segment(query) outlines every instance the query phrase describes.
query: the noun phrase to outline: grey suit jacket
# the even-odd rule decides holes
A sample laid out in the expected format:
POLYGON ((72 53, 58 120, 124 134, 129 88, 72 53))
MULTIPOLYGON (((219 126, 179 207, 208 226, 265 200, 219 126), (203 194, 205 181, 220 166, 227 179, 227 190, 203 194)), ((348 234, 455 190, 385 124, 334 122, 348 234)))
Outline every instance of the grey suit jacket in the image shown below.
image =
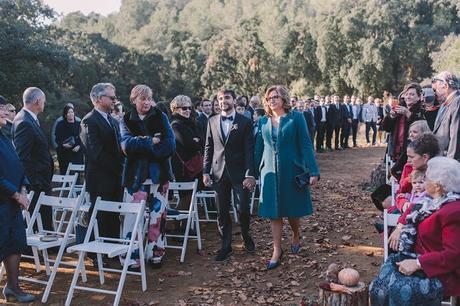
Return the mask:
POLYGON ((457 91, 452 97, 449 97, 449 101, 446 101, 446 106, 443 106, 439 111, 434 126, 433 133, 437 136, 442 154, 446 156, 460 161, 460 135, 459 131, 460 125, 460 92, 457 91))

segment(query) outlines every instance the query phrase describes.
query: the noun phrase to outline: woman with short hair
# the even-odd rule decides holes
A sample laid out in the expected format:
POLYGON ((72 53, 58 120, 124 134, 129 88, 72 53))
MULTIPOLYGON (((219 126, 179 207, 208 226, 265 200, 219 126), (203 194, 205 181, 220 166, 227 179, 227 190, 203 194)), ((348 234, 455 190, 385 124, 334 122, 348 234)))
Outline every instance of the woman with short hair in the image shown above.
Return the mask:
POLYGON ((443 296, 460 296, 460 169, 460 163, 453 159, 445 157, 434 157, 427 162, 427 166, 425 182, 426 192, 429 196, 413 206, 406 219, 407 223, 402 230, 399 246, 399 253, 391 255, 381 268, 378 277, 374 279, 370 286, 371 305, 441 305, 443 296))
POLYGON ((266 91, 263 104, 267 115, 259 120, 259 127, 256 139, 255 160, 256 170, 259 170, 261 183, 259 207, 259 216, 270 219, 273 241, 273 254, 267 265, 268 270, 278 267, 283 253, 281 243, 283 218, 287 217, 292 231, 291 252, 297 254, 300 250, 300 238, 299 231, 300 217, 312 214, 312 204, 309 185, 315 183, 319 178, 319 170, 315 158, 305 119, 302 114, 291 110, 289 94, 287 89, 283 86, 271 86, 266 91))

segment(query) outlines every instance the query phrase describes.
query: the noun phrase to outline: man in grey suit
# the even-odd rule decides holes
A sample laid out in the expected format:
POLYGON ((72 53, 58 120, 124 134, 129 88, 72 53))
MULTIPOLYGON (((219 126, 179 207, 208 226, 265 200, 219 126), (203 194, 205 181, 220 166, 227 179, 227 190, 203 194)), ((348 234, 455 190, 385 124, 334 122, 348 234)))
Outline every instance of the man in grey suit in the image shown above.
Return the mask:
MULTIPOLYGON (((13 142, 19 157, 25 169, 28 178, 30 182, 30 190, 34 190, 34 196, 28 209, 32 214, 41 191, 47 194, 51 193, 51 182, 54 169, 53 161, 49 151, 48 141, 44 132, 40 125, 37 115, 44 111, 46 99, 44 92, 40 89, 35 87, 28 87, 23 94, 23 107, 19 113, 14 117, 12 130, 13 142)), ((43 227, 48 230, 52 229, 52 215, 51 208, 47 206, 42 206, 41 211, 43 227)))
POLYGON ((460 135, 458 131, 460 126, 460 103, 459 82, 458 78, 452 73, 447 71, 444 71, 432 78, 432 87, 435 92, 436 98, 441 104, 440 108, 437 115, 434 126, 433 133, 437 136, 442 154, 446 156, 460 161, 460 135))

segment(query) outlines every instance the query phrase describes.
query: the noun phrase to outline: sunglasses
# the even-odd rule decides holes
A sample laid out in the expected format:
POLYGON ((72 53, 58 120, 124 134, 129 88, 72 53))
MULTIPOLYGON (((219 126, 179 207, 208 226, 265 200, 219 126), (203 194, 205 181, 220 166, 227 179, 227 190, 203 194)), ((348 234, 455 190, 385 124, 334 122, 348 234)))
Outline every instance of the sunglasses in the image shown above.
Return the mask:
POLYGON ((113 101, 114 101, 118 100, 117 96, 111 96, 103 95, 103 97, 106 97, 112 100, 113 101))
POLYGON ((191 112, 192 108, 193 107, 187 106, 183 106, 185 107, 180 107, 181 110, 184 111, 190 110, 191 112))

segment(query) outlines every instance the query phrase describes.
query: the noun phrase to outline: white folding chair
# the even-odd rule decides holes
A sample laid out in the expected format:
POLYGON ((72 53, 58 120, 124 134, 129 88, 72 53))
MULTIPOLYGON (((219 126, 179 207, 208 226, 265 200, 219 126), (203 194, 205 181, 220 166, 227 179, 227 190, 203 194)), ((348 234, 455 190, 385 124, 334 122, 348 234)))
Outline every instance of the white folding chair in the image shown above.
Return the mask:
MULTIPOLYGON (((80 178, 80 173, 82 176, 83 177, 85 169, 85 165, 83 164, 77 164, 69 163, 68 167, 65 174, 67 175, 71 175, 77 173, 80 178)), ((76 184, 75 186, 75 190, 76 192, 80 192, 83 186, 83 184, 76 184)))
POLYGON ((165 247, 168 248, 181 249, 181 255, 180 262, 183 263, 184 261, 187 247, 188 239, 192 238, 197 240, 198 246, 198 250, 202 250, 201 236, 199 224, 199 220, 197 206, 197 199, 196 197, 198 184, 198 180, 196 179, 192 182, 169 182, 169 190, 176 191, 183 191, 187 190, 192 191, 191 201, 188 210, 179 210, 179 214, 175 215, 167 215, 167 221, 170 220, 178 221, 187 220, 185 231, 183 235, 175 234, 177 235, 170 234, 166 234, 165 243, 165 247), (183 239, 182 245, 173 245, 169 244, 167 238, 172 237, 179 238, 183 239), (196 235, 189 235, 192 224, 196 231, 196 235))
MULTIPOLYGON (((78 173, 74 173, 73 175, 53 175, 52 180, 52 184, 59 185, 59 187, 52 188, 52 191, 55 192, 59 191, 59 197, 62 198, 66 197, 67 198, 77 198, 77 192, 75 188, 78 178, 78 173)), ((66 218, 68 213, 63 209, 57 208, 53 208, 52 217, 53 225, 55 229, 60 230, 59 227, 61 227, 65 224, 67 224, 66 218)))
POLYGON ((256 180, 256 184, 254 188, 254 189, 251 194, 250 205, 250 213, 252 216, 253 212, 254 204, 255 200, 259 200, 259 198, 255 196, 258 190, 260 191, 260 181, 258 180, 256 180))
POLYGON ((147 287, 143 243, 142 223, 145 209, 145 201, 138 203, 114 202, 101 200, 99 196, 96 201, 85 238, 84 243, 72 246, 67 249, 68 252, 79 252, 78 261, 69 290, 65 304, 69 306, 73 297, 74 289, 115 295, 114 305, 118 305, 120 300, 126 276, 128 274, 141 276, 142 290, 146 291, 147 287), (99 236, 96 216, 99 211, 112 212, 122 214, 133 214, 137 217, 133 225, 131 237, 129 239, 111 238, 99 236), (105 283, 104 271, 121 273, 119 283, 116 291, 81 286, 77 286, 77 282, 80 272, 83 271, 84 263, 84 257, 86 252, 96 253, 98 262, 99 273, 99 277, 101 285, 105 283), (126 258, 131 258, 131 253, 137 249, 139 250, 141 272, 136 272, 128 271, 128 266, 129 260, 125 260, 122 270, 117 269, 103 268, 102 261, 102 253, 111 258, 121 255, 126 255, 126 258), (89 241, 92 233, 94 234, 94 241, 89 241))
POLYGON ((217 222, 217 214, 218 214, 217 210, 210 210, 208 206, 209 201, 213 198, 215 202, 216 196, 216 192, 212 190, 202 190, 196 192, 197 205, 202 206, 204 211, 204 215, 205 219, 199 219, 199 221, 204 222, 217 222), (211 218, 209 214, 212 214, 216 216, 215 218, 211 218))
MULTIPOLYGON (((388 247, 389 231, 389 227, 393 227, 397 225, 398 219, 401 215, 399 214, 388 214, 387 208, 386 210, 385 208, 383 213, 384 219, 384 262, 388 257, 388 251, 389 253, 388 247)), ((397 191, 399 186, 395 179, 391 177, 391 201, 393 207, 395 204, 396 191, 397 191)))
MULTIPOLYGON (((46 285, 42 299, 42 303, 46 302, 50 293, 59 265, 63 264, 72 265, 72 264, 61 262, 66 246, 75 242, 74 227, 75 218, 80 207, 82 197, 76 198, 61 198, 46 195, 42 192, 37 202, 27 230, 27 244, 33 248, 43 252, 46 272, 50 277, 45 281, 33 278, 19 277, 23 280, 46 285), (65 210, 71 212, 66 228, 62 226, 57 230, 52 231, 43 229, 40 211, 40 207, 44 205, 65 210), (59 250, 55 260, 49 260, 47 249, 59 247, 59 250), (33 225, 37 224, 38 232, 34 234, 33 225), (50 268, 50 262, 54 264, 49 275, 50 268), (53 238, 49 240, 45 237, 53 238)), ((84 282, 86 276, 83 271, 84 282)))
POLYGON ((448 301, 444 301, 440 304, 443 306, 456 306, 458 305, 457 301, 458 303, 458 297, 450 297, 450 300, 448 301))

